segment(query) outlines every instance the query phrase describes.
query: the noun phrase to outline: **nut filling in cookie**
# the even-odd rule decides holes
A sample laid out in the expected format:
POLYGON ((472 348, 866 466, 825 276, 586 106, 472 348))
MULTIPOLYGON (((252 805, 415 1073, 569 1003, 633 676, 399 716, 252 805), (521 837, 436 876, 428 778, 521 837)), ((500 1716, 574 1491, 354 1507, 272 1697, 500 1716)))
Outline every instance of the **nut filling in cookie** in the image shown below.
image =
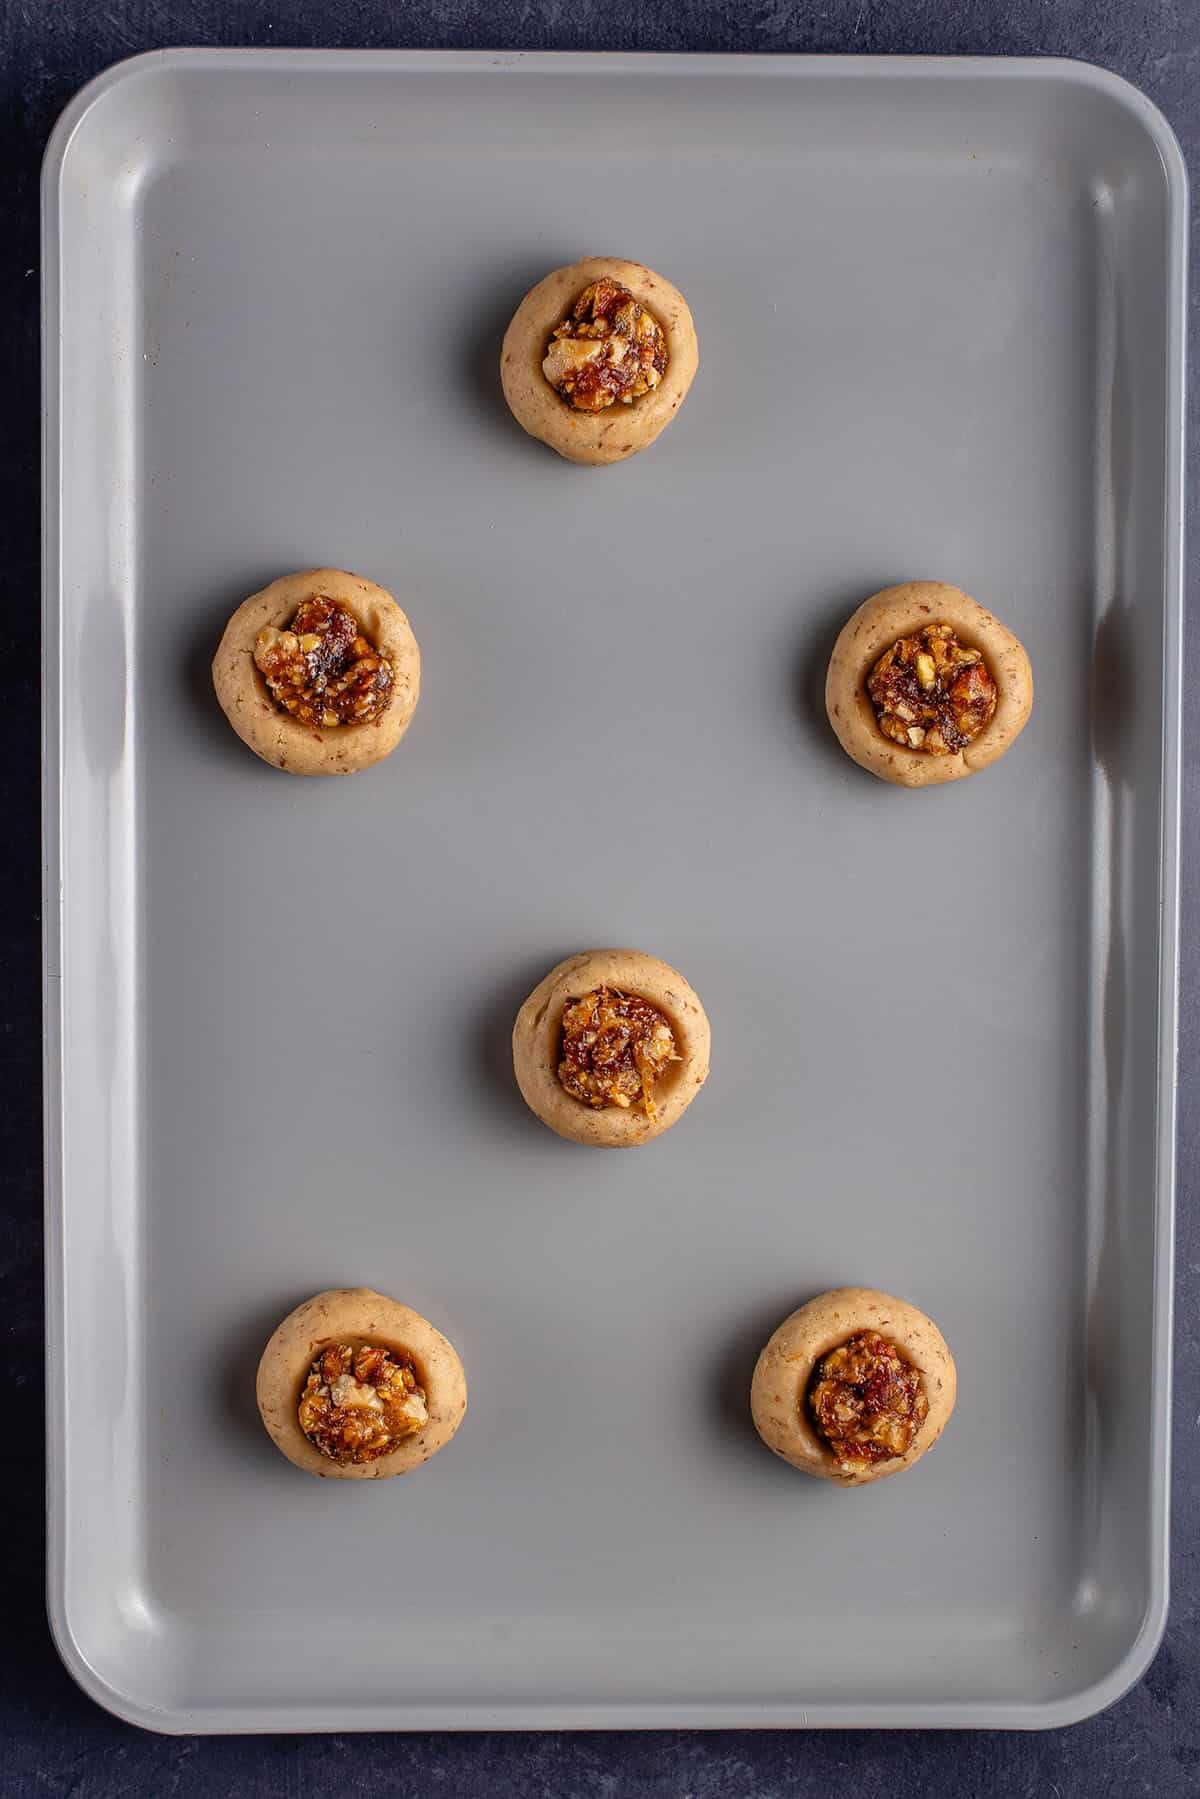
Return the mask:
POLYGON ((658 386, 666 373, 668 358, 666 338, 657 318, 625 287, 610 277, 603 277, 585 287, 566 318, 553 330, 541 368, 547 381, 570 406, 583 412, 598 412, 618 402, 627 406, 658 386))
POLYGON ((961 644, 952 626, 936 623, 898 639, 876 662, 867 679, 867 690, 882 735, 908 748, 939 757, 954 753, 971 743, 994 717, 998 697, 997 688, 981 651, 961 644))
POLYGON ((654 1085, 670 1063, 679 1060, 674 1032, 664 1014, 646 1000, 602 985, 578 999, 569 1000, 563 1011, 558 1079, 568 1094, 594 1108, 641 1106, 648 1119, 658 1118, 653 1092, 654 1085))
POLYGON ((860 1332, 829 1352, 817 1364, 805 1398, 816 1429, 841 1467, 867 1465, 907 1454, 930 1409, 920 1372, 902 1357, 894 1345, 875 1332, 860 1332))
POLYGON ((340 1342, 325 1348, 311 1367, 298 1405, 300 1429, 321 1454, 342 1465, 372 1461, 387 1454, 427 1424, 429 1415, 425 1393, 412 1363, 390 1349, 372 1343, 354 1347, 340 1342))
POLYGON ((377 650, 363 634, 353 614, 323 594, 302 602, 287 629, 264 626, 255 639, 254 660, 277 707, 304 723, 328 728, 374 721, 382 715, 392 699, 395 677, 391 662, 377 650))

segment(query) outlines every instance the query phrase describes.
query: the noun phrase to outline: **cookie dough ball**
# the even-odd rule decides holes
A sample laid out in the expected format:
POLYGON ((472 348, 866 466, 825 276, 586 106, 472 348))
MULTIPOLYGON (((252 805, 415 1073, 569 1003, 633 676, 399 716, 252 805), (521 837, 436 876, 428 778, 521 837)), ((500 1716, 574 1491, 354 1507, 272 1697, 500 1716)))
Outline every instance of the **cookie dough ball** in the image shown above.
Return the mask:
POLYGON ((240 605, 228 623, 212 665, 218 700, 235 731, 257 755, 277 768, 304 775, 349 774, 381 760, 395 748, 410 723, 419 696, 420 654, 409 621, 392 596, 376 584, 340 569, 319 568, 281 577, 240 605))
POLYGON ((1015 740, 1029 718, 1034 697, 1030 661, 1019 640, 963 590, 940 582, 906 582, 879 592, 858 608, 841 632, 831 655, 826 684, 826 706, 830 722, 845 751, 860 765, 886 781, 913 787, 959 779, 998 760, 1015 740))
POLYGON ((939 1330, 927 1316, 906 1302, 871 1289, 844 1288, 822 1294, 791 1314, 774 1332, 759 1357, 751 1385, 751 1411, 757 1431, 768 1448, 798 1469, 844 1486, 858 1486, 896 1474, 913 1465, 938 1440, 955 1406, 956 1372, 951 1354, 939 1330))
POLYGON ((675 1125, 709 1075, 710 1027, 697 993, 677 971, 656 958, 630 949, 593 950, 564 959, 541 981, 518 1011, 513 1034, 514 1069, 521 1093, 533 1112, 559 1135, 590 1146, 627 1147, 650 1141, 675 1125))
POLYGON ((546 275, 523 299, 506 332, 501 351, 501 380, 506 400, 519 425, 572 462, 595 465, 618 462, 649 446, 669 423, 688 392, 699 361, 696 334, 690 310, 677 288, 643 265, 613 258, 591 257, 546 275))
POLYGON ((257 1373, 257 1401, 265 1428, 280 1451, 299 1468, 319 1476, 343 1479, 382 1479, 418 1468, 451 1440, 462 1420, 467 1402, 465 1373, 453 1345, 427 1320, 408 1307, 367 1288, 327 1290, 298 1306, 278 1327, 264 1350, 257 1373))

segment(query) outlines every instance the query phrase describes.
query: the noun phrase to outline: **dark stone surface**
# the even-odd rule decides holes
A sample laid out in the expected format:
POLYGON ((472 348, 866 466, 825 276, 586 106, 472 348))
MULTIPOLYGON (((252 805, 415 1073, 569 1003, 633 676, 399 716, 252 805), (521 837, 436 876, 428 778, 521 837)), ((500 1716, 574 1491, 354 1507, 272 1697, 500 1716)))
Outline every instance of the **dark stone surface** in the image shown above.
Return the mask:
MULTIPOLYGON (((1200 1793, 1200 1517, 1191 1499, 1200 1475, 1200 1229, 1192 1210, 1200 1152, 1200 995, 1196 891, 1198 724, 1195 641, 1189 647, 1185 845, 1172 1617, 1163 1649, 1144 1681, 1105 1715, 1067 1731, 1044 1734, 660 1733, 170 1740, 143 1734, 108 1717, 77 1691, 58 1663, 44 1624, 41 1393, 39 882, 37 857, 38 327, 38 170, 52 120, 76 88, 113 60, 168 44, 548 48, 1074 55, 1102 63, 1140 85, 1163 109, 1179 134, 1194 177, 1200 165, 1200 9, 1194 0, 750 0, 494 0, 293 0, 293 4, 239 0, 8 0, 0 11, 0 163, 4 167, 3 406, 0 410, 0 567, 6 576, 0 616, 0 808, 4 837, 0 917, 0 1150, 2 1338, 3 1622, 0 1632, 0 1795, 116 1796, 285 1795, 292 1799, 372 1793, 536 1799, 791 1799, 806 1794, 878 1799, 923 1795, 1056 1799, 1087 1793, 1097 1799, 1195 1799, 1200 1793)), ((1197 380, 1192 376, 1189 494, 1197 472, 1197 380)))

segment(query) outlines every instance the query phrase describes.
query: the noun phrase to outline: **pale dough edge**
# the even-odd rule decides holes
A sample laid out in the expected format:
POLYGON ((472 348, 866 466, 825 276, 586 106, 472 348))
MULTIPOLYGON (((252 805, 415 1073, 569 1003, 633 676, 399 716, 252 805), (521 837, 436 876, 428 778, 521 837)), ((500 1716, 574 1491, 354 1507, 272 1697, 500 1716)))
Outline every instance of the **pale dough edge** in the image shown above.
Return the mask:
POLYGON ((286 772, 310 776, 346 775, 372 765, 389 755, 406 732, 418 702, 420 687, 420 652, 408 618, 390 593, 375 583, 341 569, 317 568, 282 576, 241 603, 228 622, 212 663, 213 683, 219 702, 236 733, 261 759, 286 772), (322 732, 277 710, 252 659, 258 632, 269 624, 284 629, 302 601, 321 592, 349 609, 378 648, 394 664, 395 686, 391 703, 379 721, 322 732))
POLYGON ((751 1412, 756 1429, 767 1447, 794 1467, 842 1486, 861 1486, 896 1474, 913 1465, 937 1442, 954 1408, 957 1386, 956 1367, 947 1344, 933 1321, 911 1304, 876 1290, 851 1286, 820 1294, 788 1316, 772 1335, 758 1358, 751 1385, 751 1412), (912 1446, 905 1455, 851 1474, 841 1470, 810 1424, 803 1401, 813 1370, 820 1357, 862 1329, 878 1329, 922 1373, 930 1411, 912 1446))
POLYGON ((826 682, 826 711, 838 741, 856 763, 886 781, 909 787, 939 784, 963 777, 994 762, 1010 747, 1029 719, 1033 702, 1033 674, 1027 653, 1017 638, 997 618, 962 590, 941 582, 915 581, 887 588, 865 600, 842 628, 831 655, 826 682), (886 739, 880 731, 864 683, 873 663, 899 637, 940 621, 952 626, 964 642, 983 651, 998 688, 997 712, 978 737, 959 754, 936 757, 909 750, 886 739))
POLYGON ((302 1470, 325 1478, 378 1479, 402 1474, 422 1465, 449 1442, 460 1426, 467 1404, 466 1376, 454 1346, 427 1319, 408 1307, 373 1290, 361 1287, 327 1290, 298 1305, 276 1329, 263 1352, 256 1378, 256 1396, 264 1427, 281 1453, 302 1470), (296 1412, 305 1374, 321 1348, 341 1338, 364 1338, 411 1351, 425 1377, 429 1418, 425 1427, 389 1454, 372 1463, 341 1466, 321 1454, 302 1433, 296 1412))
POLYGON ((651 445, 670 422, 688 392, 698 366, 698 343, 691 313, 681 293, 663 277, 643 265, 616 258, 589 257, 549 273, 521 301, 506 332, 501 349, 501 383, 508 406, 523 429, 569 461, 595 466, 617 463, 651 445), (668 352, 668 370, 660 386, 627 408, 617 404, 596 415, 577 412, 565 404, 545 379, 541 367, 550 333, 587 285, 604 274, 612 275, 654 313, 664 331, 668 352))
POLYGON ((518 1011, 513 1032, 513 1068, 523 1098, 537 1117, 558 1135, 589 1146, 630 1147, 653 1140, 677 1123, 707 1078, 710 1066, 711 1030, 698 994, 678 971, 657 958, 633 949, 583 951, 560 962, 540 981, 518 1011), (561 1087, 556 1074, 562 1010, 566 1002, 603 983, 642 996, 664 1013, 673 1028, 681 1058, 654 1087, 658 1118, 650 1122, 639 1109, 594 1109, 573 1098, 561 1087))

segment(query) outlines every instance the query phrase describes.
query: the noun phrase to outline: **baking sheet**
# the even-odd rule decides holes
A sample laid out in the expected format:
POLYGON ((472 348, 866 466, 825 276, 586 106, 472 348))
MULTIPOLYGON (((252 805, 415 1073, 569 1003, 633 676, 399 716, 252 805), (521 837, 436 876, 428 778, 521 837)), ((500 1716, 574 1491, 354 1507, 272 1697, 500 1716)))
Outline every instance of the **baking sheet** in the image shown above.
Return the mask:
POLYGON ((1108 1703, 1148 1665, 1164 1620, 1178 776, 1184 168, 1168 127, 1136 91, 1086 64, 924 60, 166 52, 116 68, 67 109, 46 159, 46 873, 50 1616, 67 1667, 103 1705, 158 1730, 727 1724, 1061 1724, 1108 1703), (207 662, 233 604, 276 573, 324 561, 360 569, 397 593, 422 642, 424 698, 401 751, 352 782, 301 783, 256 763, 216 711, 207 662), (824 662, 843 617, 879 585, 917 575, 956 581, 995 609, 1030 648, 1039 692, 1032 723, 1003 764, 971 781, 911 796, 873 782, 840 754, 819 711, 824 662), (358 1488, 302 1480, 273 1450, 254 1415, 253 1366, 274 1323, 309 1292, 370 1282, 431 1316, 463 1354, 472 1404, 456 1443, 415 1479, 358 1488), (494 379, 499 334, 525 287, 556 263, 607 250, 648 261, 680 286, 696 315, 702 367, 685 409, 654 450, 608 471, 572 469, 520 435, 494 379), (802 1479, 757 1444, 745 1405, 756 1350, 794 1304, 844 1281, 903 1293, 939 1321, 959 1362, 960 1406, 942 1444, 905 1479, 847 1494, 802 1479), (518 1001, 563 953, 631 943, 675 962, 699 990, 713 1023, 713 1078, 676 1130, 632 1159, 563 1145, 521 1108, 506 1045, 518 1001))

